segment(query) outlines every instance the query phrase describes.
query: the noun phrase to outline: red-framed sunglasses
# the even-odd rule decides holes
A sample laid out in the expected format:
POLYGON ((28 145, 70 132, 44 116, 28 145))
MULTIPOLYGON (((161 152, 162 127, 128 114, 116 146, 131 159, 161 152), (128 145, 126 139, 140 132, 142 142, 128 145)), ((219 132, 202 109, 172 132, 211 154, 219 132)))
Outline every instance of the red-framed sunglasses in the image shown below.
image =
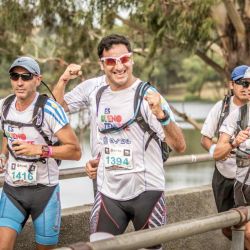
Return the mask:
POLYGON ((115 66, 118 62, 122 64, 128 63, 131 59, 132 55, 132 52, 128 53, 122 55, 118 57, 104 57, 100 58, 101 62, 105 63, 108 66, 115 66))

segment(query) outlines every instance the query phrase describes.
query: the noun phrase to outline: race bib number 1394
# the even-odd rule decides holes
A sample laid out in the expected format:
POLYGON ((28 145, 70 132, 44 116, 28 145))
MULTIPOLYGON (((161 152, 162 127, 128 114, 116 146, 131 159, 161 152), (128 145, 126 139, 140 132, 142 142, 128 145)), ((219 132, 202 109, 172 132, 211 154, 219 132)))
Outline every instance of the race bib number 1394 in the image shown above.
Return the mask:
POLYGON ((133 169, 132 160, 132 152, 130 148, 116 147, 105 147, 104 152, 104 160, 105 168, 108 169, 113 170, 120 169, 125 170, 129 170, 133 169))

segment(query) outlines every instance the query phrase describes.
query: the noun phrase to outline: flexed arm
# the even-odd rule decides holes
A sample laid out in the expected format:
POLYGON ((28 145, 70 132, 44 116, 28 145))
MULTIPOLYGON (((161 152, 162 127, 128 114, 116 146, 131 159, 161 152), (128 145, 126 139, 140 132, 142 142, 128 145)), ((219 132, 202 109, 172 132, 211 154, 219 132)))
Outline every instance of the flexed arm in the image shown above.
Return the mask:
POLYGON ((67 103, 64 101, 65 89, 65 88, 69 81, 70 80, 74 79, 81 75, 82 75, 81 66, 76 64, 70 64, 66 69, 59 79, 53 90, 53 94, 55 97, 57 102, 62 105, 65 111, 69 111, 67 103))
POLYGON ((161 95, 157 92, 151 91, 150 90, 145 97, 146 102, 147 101, 152 112, 158 120, 166 120, 165 122, 161 122, 164 131, 166 143, 175 151, 180 153, 185 151, 186 147, 184 136, 181 129, 178 127, 176 123, 172 121, 168 113, 162 109, 161 104, 161 95))
POLYGON ((247 128, 247 129, 240 131, 233 141, 231 143, 230 140, 230 135, 223 133, 220 135, 219 140, 216 146, 214 153, 214 159, 217 160, 223 159, 227 158, 231 151, 233 149, 237 147, 242 143, 246 141, 249 137, 250 128, 247 128))

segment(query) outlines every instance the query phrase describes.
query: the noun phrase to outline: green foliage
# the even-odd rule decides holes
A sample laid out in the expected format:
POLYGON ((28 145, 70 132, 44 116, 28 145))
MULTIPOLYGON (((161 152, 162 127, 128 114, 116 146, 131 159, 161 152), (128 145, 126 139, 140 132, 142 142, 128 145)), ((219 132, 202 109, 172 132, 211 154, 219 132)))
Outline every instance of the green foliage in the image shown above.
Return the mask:
POLYGON ((179 76, 183 78, 187 85, 187 90, 190 94, 192 94, 187 97, 190 101, 190 98, 199 99, 200 99, 201 90, 206 82, 212 82, 216 83, 220 81, 221 80, 219 75, 215 73, 213 69, 204 63, 201 59, 196 56, 192 56, 188 58, 185 58, 182 62, 181 68, 182 68, 179 74, 179 76))
MULTIPOLYGON (((192 56, 198 48, 207 57, 212 44, 223 45, 215 27, 216 23, 211 14, 211 7, 222 1, 214 0, 189 0, 185 1, 167 0, 146 0, 142 1, 132 0, 62 0, 58 1, 48 0, 0 0, 0 63, 4 74, 0 82, 2 88, 8 85, 4 83, 9 82, 6 69, 16 56, 25 55, 30 55, 34 57, 40 62, 45 79, 51 87, 68 63, 74 62, 82 65, 83 75, 87 78, 100 73, 96 51, 97 44, 104 35, 117 32, 124 35, 131 39, 135 53, 135 74, 143 79, 153 81, 164 92, 168 91, 169 85, 187 81, 189 91, 194 92, 198 95, 205 81, 210 80, 209 76, 215 75, 212 69, 203 64, 200 68, 197 58, 190 62, 182 62, 185 57, 192 56), (191 77, 187 69, 194 73, 191 77), (180 74, 183 69, 185 73, 180 74), (122 19, 124 23, 120 24, 122 19)), ((236 33, 230 23, 224 33, 232 44, 236 43, 231 35, 236 33)), ((224 65, 228 60, 229 51, 223 55, 225 60, 215 60, 223 71, 224 65)), ((240 11, 243 16, 244 3, 238 0, 240 11)), ((230 59, 237 58, 235 50, 230 59)))

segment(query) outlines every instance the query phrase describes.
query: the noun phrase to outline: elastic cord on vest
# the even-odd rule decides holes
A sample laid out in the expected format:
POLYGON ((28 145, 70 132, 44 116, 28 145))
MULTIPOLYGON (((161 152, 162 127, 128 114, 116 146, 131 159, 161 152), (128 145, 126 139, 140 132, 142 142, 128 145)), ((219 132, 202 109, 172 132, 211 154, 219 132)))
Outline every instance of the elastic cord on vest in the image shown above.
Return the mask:
POLYGON ((209 150, 209 154, 213 157, 214 156, 214 152, 216 147, 216 144, 212 144, 209 150))

